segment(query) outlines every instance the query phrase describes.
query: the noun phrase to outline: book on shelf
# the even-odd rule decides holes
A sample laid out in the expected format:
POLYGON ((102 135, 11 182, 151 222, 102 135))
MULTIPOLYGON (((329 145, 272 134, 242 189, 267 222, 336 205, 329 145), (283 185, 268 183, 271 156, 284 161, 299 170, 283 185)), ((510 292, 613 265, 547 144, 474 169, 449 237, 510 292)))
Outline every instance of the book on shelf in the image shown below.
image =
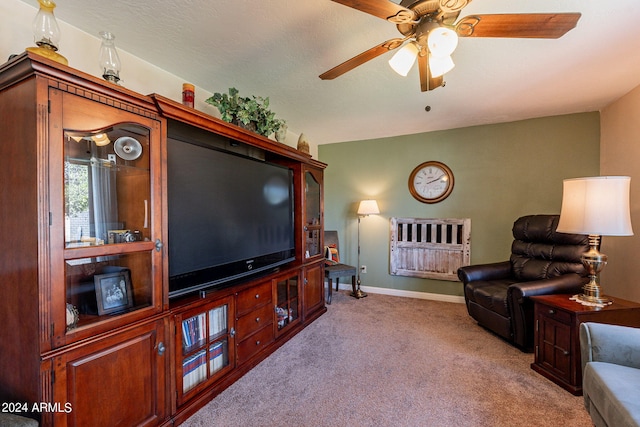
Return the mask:
POLYGON ((209 361, 210 375, 218 371, 227 365, 227 340, 222 340, 224 341, 219 341, 211 345, 209 349, 209 361))
POLYGON ((227 328, 227 305, 223 305, 213 309, 209 311, 209 337, 211 338, 221 334, 225 332, 227 328))
POLYGON ((183 350, 186 351, 196 345, 203 343, 206 337, 206 328, 205 324, 206 318, 206 313, 202 313, 182 321, 182 328, 183 350))
POLYGON ((206 351, 204 349, 189 357, 184 359, 182 365, 183 393, 188 391, 206 379, 207 377, 206 351))

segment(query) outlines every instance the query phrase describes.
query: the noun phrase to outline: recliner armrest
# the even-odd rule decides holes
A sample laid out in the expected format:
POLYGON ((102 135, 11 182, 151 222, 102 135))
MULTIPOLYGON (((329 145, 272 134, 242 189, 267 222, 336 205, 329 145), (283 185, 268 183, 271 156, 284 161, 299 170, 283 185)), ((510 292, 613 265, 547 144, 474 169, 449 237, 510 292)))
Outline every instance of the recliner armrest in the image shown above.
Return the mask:
POLYGON ((577 274, 571 273, 547 279, 524 282, 519 282, 509 285, 509 291, 510 297, 512 301, 522 304, 526 298, 537 295, 572 293, 578 293, 583 285, 587 283, 588 279, 577 274))
POLYGON ((534 306, 533 301, 528 298, 535 295, 558 294, 574 294, 579 292, 588 279, 574 273, 571 273, 547 279, 512 283, 507 290, 507 296, 509 309, 513 324, 514 342, 521 347, 529 349, 533 347, 533 316, 534 306))
POLYGON ((511 273, 511 266, 510 261, 503 261, 503 262, 466 266, 459 268, 457 271, 458 278, 465 284, 473 281, 482 280, 494 280, 508 278, 511 273))
POLYGON ((581 358, 583 372, 586 363, 593 361, 604 362, 636 368, 640 369, 640 328, 627 327, 616 325, 588 322, 580 324, 580 336, 581 358))

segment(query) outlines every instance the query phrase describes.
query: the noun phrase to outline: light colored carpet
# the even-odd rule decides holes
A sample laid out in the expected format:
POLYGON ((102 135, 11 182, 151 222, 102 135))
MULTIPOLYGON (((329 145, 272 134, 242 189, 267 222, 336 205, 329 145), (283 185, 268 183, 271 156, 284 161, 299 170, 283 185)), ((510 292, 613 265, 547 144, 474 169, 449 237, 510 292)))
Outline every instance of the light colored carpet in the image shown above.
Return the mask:
POLYGON ((523 353, 480 327, 469 317, 463 304, 448 303, 371 294, 366 298, 357 300, 340 291, 334 294, 333 303, 325 314, 182 424, 187 427, 206 426, 443 426, 592 426, 591 421, 583 406, 582 398, 574 396, 530 369, 533 355, 523 353))

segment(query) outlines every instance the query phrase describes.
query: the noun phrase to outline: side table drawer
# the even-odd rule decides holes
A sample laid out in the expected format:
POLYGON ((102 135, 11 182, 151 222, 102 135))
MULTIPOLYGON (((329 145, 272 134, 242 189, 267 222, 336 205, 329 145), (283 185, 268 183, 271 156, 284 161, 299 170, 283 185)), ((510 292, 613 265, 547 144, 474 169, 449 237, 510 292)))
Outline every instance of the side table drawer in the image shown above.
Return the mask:
POLYGON ((572 322, 572 317, 571 313, 543 304, 540 304, 539 309, 539 315, 542 317, 546 317, 554 320, 561 323, 568 325, 572 322))

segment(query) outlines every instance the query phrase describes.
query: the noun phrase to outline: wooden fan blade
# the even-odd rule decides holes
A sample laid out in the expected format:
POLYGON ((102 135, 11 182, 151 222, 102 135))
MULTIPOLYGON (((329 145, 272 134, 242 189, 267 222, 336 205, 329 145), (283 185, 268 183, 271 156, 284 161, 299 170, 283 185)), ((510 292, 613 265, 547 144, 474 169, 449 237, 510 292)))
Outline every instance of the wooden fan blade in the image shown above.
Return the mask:
POLYGON ((431 72, 429 68, 428 61, 428 53, 423 55, 418 55, 418 61, 420 78, 421 90, 423 92, 432 90, 437 88, 443 85, 443 76, 435 78, 431 77, 431 72))
POLYGON ((331 80, 351 70, 364 63, 400 46, 406 39, 395 38, 397 39, 391 39, 380 44, 354 57, 331 69, 320 75, 319 77, 324 80, 331 80))
POLYGON ((506 14, 472 15, 462 18, 456 25, 456 31, 460 37, 490 37, 513 38, 559 38, 575 27, 581 15, 580 13, 551 13, 549 14, 506 14))
POLYGON ((396 24, 403 23, 407 23, 418 20, 415 12, 400 5, 387 0, 333 0, 334 2, 342 4, 383 19, 387 20, 396 24))

